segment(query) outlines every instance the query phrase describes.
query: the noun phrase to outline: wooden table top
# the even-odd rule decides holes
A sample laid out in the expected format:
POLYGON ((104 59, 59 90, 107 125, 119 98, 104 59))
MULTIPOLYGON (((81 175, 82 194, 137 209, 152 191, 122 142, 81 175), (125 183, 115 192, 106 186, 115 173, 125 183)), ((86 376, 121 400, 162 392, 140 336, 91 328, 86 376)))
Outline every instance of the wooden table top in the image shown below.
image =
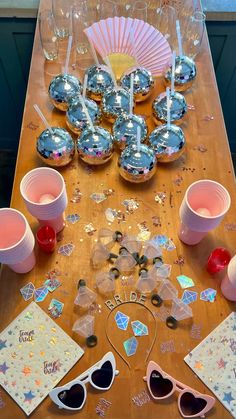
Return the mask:
MULTIPOLYGON (((74 304, 77 280, 84 277, 89 287, 94 288, 96 271, 90 267, 90 253, 100 228, 105 227, 134 235, 138 234, 142 223, 148 227, 152 235, 164 234, 173 239, 177 249, 164 253, 164 262, 172 264, 171 278, 181 296, 182 292, 175 277, 181 273, 193 278, 197 293, 208 287, 217 288, 217 298, 214 304, 204 302, 199 299, 192 305, 193 319, 180 322, 176 330, 170 330, 158 316, 159 309, 153 307, 149 298, 145 304, 156 315, 157 327, 157 338, 149 358, 159 363, 162 368, 180 381, 203 393, 212 394, 182 359, 236 307, 222 296, 219 285, 223 274, 212 277, 206 272, 205 266, 208 255, 216 247, 223 246, 235 254, 236 232, 229 226, 235 223, 236 197, 234 174, 207 37, 205 36, 201 53, 197 59, 198 76, 192 88, 184 95, 190 108, 183 126, 187 141, 187 150, 184 156, 174 163, 166 165, 159 165, 155 177, 146 184, 136 185, 127 183, 120 178, 117 168, 117 152, 109 163, 103 166, 90 169, 79 161, 77 154, 69 166, 60 170, 66 182, 69 203, 65 214, 79 213, 81 220, 75 224, 68 224, 64 230, 62 239, 57 246, 71 242, 75 245, 75 250, 69 258, 55 252, 50 256, 42 253, 36 246, 37 263, 33 271, 25 275, 17 275, 4 265, 1 275, 0 310, 0 326, 2 331, 27 305, 19 291, 21 287, 31 281, 38 287, 42 285, 48 271, 58 269, 61 273, 62 286, 53 293, 53 298, 57 298, 65 304, 62 316, 55 321, 84 348, 84 340, 72 332, 73 323, 82 313, 74 304), (222 183, 228 190, 232 199, 231 208, 220 226, 206 236, 200 244, 193 247, 184 245, 177 237, 179 222, 178 210, 186 189, 194 180, 211 179, 222 183), (101 203, 97 204, 89 196, 94 192, 102 192, 106 189, 113 189, 114 193, 101 203), (124 217, 109 224, 104 215, 107 208, 120 210, 124 217), (138 201, 140 207, 132 213, 127 213, 122 202, 130 197, 138 201), (192 324, 200 325, 201 339, 195 339, 190 336, 192 324), (168 341, 174 341, 174 352, 161 352, 161 344, 168 341), (163 206, 154 200, 158 192, 164 192, 166 196, 163 206), (81 191, 81 201, 76 203, 71 201, 76 187, 81 191), (85 227, 90 222, 97 231, 92 235, 86 234, 85 227), (180 255, 184 258, 184 266, 174 263, 180 255), (160 226, 155 218, 160 217, 160 226)), ((34 103, 38 104, 52 126, 66 127, 64 114, 54 109, 49 100, 47 92, 51 78, 60 72, 65 55, 65 44, 61 42, 59 61, 52 64, 44 60, 37 27, 35 39, 15 176, 11 205, 24 213, 29 221, 34 232, 37 228, 37 224, 27 211, 19 192, 19 185, 22 178, 29 170, 43 165, 37 156, 35 146, 37 137, 44 128, 33 108, 34 103)), ((180 417, 177 405, 177 395, 162 403, 149 402, 138 408, 132 399, 146 388, 142 378, 145 373, 145 357, 153 338, 153 319, 147 321, 150 326, 149 336, 145 338, 146 343, 129 361, 131 368, 114 352, 120 373, 109 391, 100 393, 89 389, 86 405, 78 415, 82 418, 97 418, 95 410, 101 396, 112 403, 105 414, 113 419, 137 418, 175 418, 180 417)), ((95 331, 99 341, 95 348, 86 348, 84 356, 63 379, 62 384, 70 381, 97 361, 108 351, 112 349, 105 334, 105 325, 109 311, 103 302, 108 299, 97 293, 97 301, 99 308, 95 312, 95 331)), ((47 397, 31 415, 36 418, 70 417, 69 413, 58 409, 47 397)), ((162 80, 158 78, 151 98, 136 107, 135 111, 146 116, 149 130, 155 128, 151 116, 151 103, 158 93, 164 90, 162 80)), ((3 419, 24 418, 24 413, 3 389, 0 393, 5 405, 1 412, 3 419)), ((209 417, 218 419, 231 417, 220 402, 217 401, 209 417)), ((134 321, 146 314, 140 306, 129 304, 126 311, 134 321)), ((135 282, 129 286, 124 278, 117 280, 116 291, 121 294, 135 289, 135 282)), ((110 331, 111 338, 123 354, 122 342, 118 330, 110 331)), ((49 297, 39 304, 47 312, 49 297)), ((77 67, 72 66, 71 72, 78 75, 77 67)))

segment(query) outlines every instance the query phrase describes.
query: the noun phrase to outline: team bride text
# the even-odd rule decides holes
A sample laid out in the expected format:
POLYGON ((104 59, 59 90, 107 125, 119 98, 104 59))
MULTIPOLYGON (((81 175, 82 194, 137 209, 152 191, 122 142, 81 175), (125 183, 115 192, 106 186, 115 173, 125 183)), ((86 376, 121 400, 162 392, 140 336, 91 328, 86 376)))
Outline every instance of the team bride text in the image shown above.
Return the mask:
POLYGON ((20 343, 25 342, 29 342, 33 341, 34 337, 34 330, 28 331, 20 330, 19 333, 19 341, 20 343))

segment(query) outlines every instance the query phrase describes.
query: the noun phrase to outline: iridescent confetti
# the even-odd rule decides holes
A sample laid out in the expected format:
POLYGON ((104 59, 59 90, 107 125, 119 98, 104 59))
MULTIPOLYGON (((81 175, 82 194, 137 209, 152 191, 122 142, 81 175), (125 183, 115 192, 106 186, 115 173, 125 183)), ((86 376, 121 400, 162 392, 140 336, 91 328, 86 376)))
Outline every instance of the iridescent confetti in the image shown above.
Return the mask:
POLYGON ((168 238, 166 235, 157 235, 152 238, 152 242, 157 246, 159 246, 163 247, 167 244, 169 239, 168 238))
POLYGON ((185 262, 185 258, 181 255, 179 256, 178 257, 174 262, 174 264, 181 266, 183 266, 185 262))
POLYGON ((107 208, 105 211, 105 216, 108 222, 114 222, 114 221, 117 216, 117 211, 115 209, 107 208))
POLYGON ((217 291, 211 288, 209 288, 201 292, 200 297, 201 300, 205 301, 214 302, 216 298, 217 291))
POLYGON ((195 105, 191 104, 188 104, 187 106, 189 110, 195 110, 195 105))
POLYGON ((147 222, 145 221, 142 222, 137 224, 138 227, 140 231, 149 231, 149 229, 147 225, 147 222))
POLYGON ((126 212, 130 214, 131 214, 136 210, 139 208, 139 204, 137 200, 135 199, 125 199, 122 203, 126 208, 126 212))
POLYGON ((182 289, 190 288, 191 287, 195 286, 195 285, 192 279, 189 277, 185 275, 180 275, 176 277, 178 278, 177 279, 182 289))
POLYGON ((61 316, 63 310, 64 304, 58 300, 54 299, 52 299, 49 305, 48 310, 53 318, 57 318, 61 316))
POLYGON ((160 348, 160 349, 162 353, 171 352, 171 353, 175 352, 175 348, 174 341, 172 340, 168 340, 170 341, 163 342, 161 343, 160 348))
POLYGON ((208 150, 206 146, 202 144, 198 144, 200 145, 197 145, 192 149, 200 151, 201 152, 206 152, 208 150))
POLYGON ((59 247, 58 252, 58 253, 63 255, 64 256, 70 256, 74 250, 75 249, 75 245, 71 244, 73 243, 69 243, 64 245, 63 245, 59 247))
POLYGON ((118 328, 122 330, 127 330, 128 325, 129 321, 129 316, 128 316, 123 313, 119 311, 118 311, 115 316, 114 318, 118 328))
POLYGON ((172 251, 175 249, 176 249, 176 247, 174 243, 171 239, 168 239, 168 241, 164 247, 167 249, 165 250, 172 251))
POLYGON ((49 279, 44 282, 44 286, 47 287, 48 291, 51 292, 55 291, 61 284, 61 282, 54 278, 50 279, 49 279))
POLYGON ((132 321, 131 324, 132 329, 135 336, 145 336, 149 334, 148 331, 148 327, 143 323, 138 320, 134 320, 136 321, 132 321))
POLYGON ((127 340, 123 342, 123 344, 125 351, 127 355, 127 356, 131 356, 135 354, 137 349, 138 343, 137 339, 134 337, 132 337, 127 340))
POLYGON ((142 391, 136 395, 132 397, 132 400, 135 405, 139 407, 140 407, 147 403, 151 401, 150 397, 146 390, 144 390, 142 391))
POLYGON ((142 241, 147 241, 149 240, 151 236, 151 232, 146 230, 141 231, 139 234, 138 232, 137 239, 137 240, 142 241))
POLYGON ((96 193, 92 193, 90 196, 91 199, 98 204, 102 202, 107 199, 107 197, 104 193, 100 193, 94 192, 96 193))
POLYGON ((115 191, 113 190, 115 189, 110 188, 108 189, 103 190, 103 192, 107 197, 113 195, 115 191))
POLYGON ((224 226, 224 228, 228 231, 236 231, 236 223, 226 223, 224 226))
POLYGON ((166 193, 164 192, 157 192, 157 193, 154 199, 155 199, 156 202, 160 204, 164 204, 166 197, 166 193))
POLYGON ((72 224, 74 224, 80 220, 80 216, 76 213, 77 214, 70 214, 66 217, 66 221, 72 224))
POLYGON ((157 227, 161 227, 161 220, 159 216, 152 216, 152 220, 153 226, 157 227))
POLYGON ((189 304, 196 301, 198 296, 198 293, 194 291, 191 291, 185 290, 183 294, 181 299, 185 304, 189 304))
POLYGON ((40 302, 44 301, 44 300, 48 294, 48 290, 47 287, 43 286, 42 287, 35 289, 34 296, 35 303, 36 302, 40 302))
POLYGON ((191 329, 190 334, 191 338, 196 339, 201 339, 201 327, 202 329, 201 325, 197 324, 193 324, 191 329))
POLYGON ((92 223, 89 223, 84 226, 84 230, 89 236, 93 235, 96 231, 96 230, 92 223))
POLYGON ((117 212, 117 216, 118 224, 120 224, 122 222, 126 222, 126 218, 125 213, 119 210, 117 212))
POLYGON ((103 398, 100 398, 95 410, 96 414, 102 417, 104 417, 107 409, 113 404, 111 402, 103 398))
POLYGON ((25 286, 20 289, 20 291, 24 300, 27 301, 32 298, 35 290, 35 287, 32 282, 29 282, 29 283, 25 285, 25 286))
POLYGON ((180 186, 183 181, 183 177, 179 174, 177 174, 173 180, 173 182, 175 185, 180 186))
POLYGON ((214 120, 214 116, 212 115, 206 115, 203 119, 203 120, 208 121, 214 120))
POLYGON ((75 203, 79 203, 81 201, 82 193, 81 193, 79 188, 77 186, 74 191, 71 200, 70 198, 70 202, 75 203))

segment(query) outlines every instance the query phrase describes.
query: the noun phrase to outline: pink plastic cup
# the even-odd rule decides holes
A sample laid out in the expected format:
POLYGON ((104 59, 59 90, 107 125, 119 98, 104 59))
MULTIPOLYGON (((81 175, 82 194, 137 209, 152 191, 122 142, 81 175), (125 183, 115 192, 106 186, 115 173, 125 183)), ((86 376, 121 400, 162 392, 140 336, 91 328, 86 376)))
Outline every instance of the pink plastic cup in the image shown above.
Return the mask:
POLYGON ((24 215, 15 209, 7 208, 2 208, 0 211, 0 263, 6 264, 14 271, 18 273, 26 273, 32 270, 36 262, 34 251, 35 239, 28 223, 24 215))
POLYGON ((68 203, 66 189, 64 180, 61 174, 52 168, 43 167, 34 169, 27 173, 23 178, 20 185, 20 191, 29 212, 36 218, 37 218, 41 226, 46 225, 50 226, 58 233, 63 229, 65 225, 64 212, 68 203))
POLYGON ((229 193, 220 183, 210 180, 201 180, 191 184, 188 188, 186 192, 179 211, 181 223, 179 231, 179 237, 182 242, 189 245, 194 245, 200 242, 207 233, 209 231, 217 227, 220 223, 229 209, 231 201, 229 193))
POLYGON ((227 274, 223 279, 221 283, 221 289, 222 293, 228 300, 232 301, 236 301, 236 256, 234 256, 230 261, 227 270, 227 274))

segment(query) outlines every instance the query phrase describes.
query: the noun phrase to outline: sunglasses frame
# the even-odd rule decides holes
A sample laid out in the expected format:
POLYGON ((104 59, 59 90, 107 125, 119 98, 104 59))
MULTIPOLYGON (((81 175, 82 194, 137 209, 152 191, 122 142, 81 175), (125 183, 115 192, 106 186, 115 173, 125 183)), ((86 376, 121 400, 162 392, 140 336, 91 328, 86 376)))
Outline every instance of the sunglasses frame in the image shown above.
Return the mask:
POLYGON ((162 400, 168 398, 176 391, 179 393, 178 400, 178 408, 180 413, 184 418, 188 418, 205 417, 205 414, 214 406, 215 402, 215 398, 209 395, 203 394, 180 382, 172 377, 162 370, 160 366, 154 361, 149 361, 147 368, 146 375, 143 379, 147 382, 147 386, 149 391, 151 395, 154 400, 162 400), (153 371, 159 372, 164 379, 168 379, 172 383, 173 387, 171 391, 166 395, 162 397, 157 397, 153 395, 150 385, 150 378, 153 371), (207 404, 200 412, 194 415, 185 415, 181 408, 181 396, 186 393, 190 393, 196 398, 201 398, 205 400, 207 404))
POLYGON ((74 411, 81 410, 86 402, 87 397, 87 393, 86 384, 89 383, 97 390, 106 391, 110 389, 113 383, 115 376, 119 374, 119 372, 116 368, 116 363, 115 358, 112 352, 107 352, 100 361, 99 361, 84 372, 78 376, 73 380, 64 385, 59 387, 56 387, 48 393, 51 399, 60 409, 64 409, 74 411), (84 391, 84 399, 80 407, 74 408, 67 406, 59 399, 58 394, 64 391, 70 390, 74 384, 80 384, 84 391), (101 369, 102 365, 109 360, 112 366, 113 374, 112 379, 110 384, 107 388, 103 388, 99 387, 93 383, 92 378, 92 374, 97 370, 101 369))

